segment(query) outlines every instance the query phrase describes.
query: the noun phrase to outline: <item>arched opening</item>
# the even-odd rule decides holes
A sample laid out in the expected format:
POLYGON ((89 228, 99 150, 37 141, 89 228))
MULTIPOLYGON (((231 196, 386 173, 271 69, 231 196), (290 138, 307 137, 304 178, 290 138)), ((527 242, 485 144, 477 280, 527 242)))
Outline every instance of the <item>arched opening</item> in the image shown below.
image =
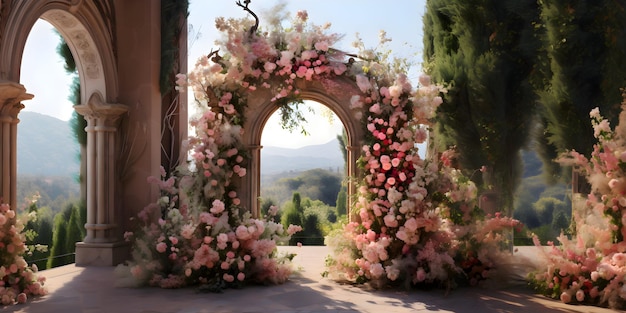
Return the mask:
POLYGON ((74 262, 75 243, 82 241, 85 235, 86 208, 80 191, 81 145, 78 139, 84 137, 84 126, 72 107, 80 101, 78 74, 69 59, 73 60, 71 54, 60 55, 59 48, 68 47, 54 27, 40 18, 33 26, 26 42, 21 65, 21 84, 29 87, 29 91, 37 96, 25 104, 24 110, 20 113, 17 136, 17 194, 18 208, 36 215, 38 217, 26 225, 31 234, 27 239, 27 245, 42 245, 48 248, 34 251, 26 260, 30 263, 35 263, 41 269, 56 267, 74 262))
MULTIPOLYGON (((364 132, 360 119, 350 107, 350 97, 354 94, 359 94, 359 90, 353 81, 339 76, 330 82, 308 81, 300 81, 297 85, 301 99, 322 103, 335 113, 338 119, 344 126, 346 133, 346 164, 345 173, 347 177, 355 177, 359 175, 356 164, 362 147, 364 132)), ((247 170, 248 174, 242 179, 241 194, 250 195, 247 199, 242 199, 244 207, 248 207, 255 217, 260 215, 260 191, 261 141, 262 131, 270 118, 278 108, 271 100, 272 96, 270 90, 257 90, 250 98, 247 110, 247 118, 243 128, 247 129, 242 138, 244 144, 248 145, 251 157, 247 170)), ((347 189, 347 199, 351 199, 356 189, 349 178, 347 189)), ((352 216, 352 211, 347 213, 352 216)))
MULTIPOLYGON (((115 264, 120 262, 120 253, 122 226, 121 214, 114 212, 120 209, 115 203, 116 182, 115 171, 115 140, 117 129, 115 122, 127 110, 126 106, 108 104, 107 100, 117 98, 117 74, 116 61, 113 54, 115 42, 110 19, 114 9, 108 3, 66 3, 55 1, 15 2, 6 18, 6 27, 0 52, 3 78, 1 95, 6 99, 2 112, 2 153, 0 161, 3 175, 1 184, 2 196, 11 207, 17 207, 16 176, 17 162, 16 158, 18 113, 26 106, 21 101, 31 99, 34 95, 25 91, 30 87, 17 83, 21 81, 21 67, 23 54, 28 34, 40 18, 56 28, 67 44, 76 64, 76 70, 80 78, 80 99, 74 108, 89 121, 91 127, 87 127, 88 137, 92 137, 88 142, 83 158, 87 164, 86 174, 82 175, 85 189, 82 193, 86 197, 87 221, 81 225, 85 231, 84 242, 77 244, 77 252, 80 245, 84 251, 81 263, 115 264)), ((78 252, 75 261, 79 263, 78 252)))
POLYGON ((273 204, 279 208, 276 221, 286 224, 303 225, 303 230, 291 238, 290 244, 300 243, 307 245, 324 245, 324 237, 337 221, 347 219, 347 191, 346 160, 347 154, 344 137, 346 133, 343 125, 331 109, 316 101, 303 101, 303 103, 289 104, 291 110, 297 108, 303 119, 287 125, 281 122, 281 113, 278 108, 269 118, 262 129, 261 145, 260 198, 260 214, 265 217, 273 204))

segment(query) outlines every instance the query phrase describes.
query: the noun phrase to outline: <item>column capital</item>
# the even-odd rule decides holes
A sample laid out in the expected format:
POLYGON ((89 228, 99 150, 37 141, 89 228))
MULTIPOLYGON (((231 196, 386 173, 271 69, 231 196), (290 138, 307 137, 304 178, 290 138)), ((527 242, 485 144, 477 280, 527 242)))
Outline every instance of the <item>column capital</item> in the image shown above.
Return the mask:
POLYGON ((17 115, 25 106, 20 101, 33 99, 34 95, 27 93, 25 87, 18 83, 11 81, 4 80, 0 80, 0 118, 6 118, 17 119, 17 115))
POLYGON ((128 106, 121 104, 110 104, 105 102, 100 94, 96 92, 92 94, 86 104, 76 105, 74 107, 77 112, 82 115, 88 120, 99 120, 103 121, 105 126, 109 122, 117 120, 120 116, 128 111, 128 106))

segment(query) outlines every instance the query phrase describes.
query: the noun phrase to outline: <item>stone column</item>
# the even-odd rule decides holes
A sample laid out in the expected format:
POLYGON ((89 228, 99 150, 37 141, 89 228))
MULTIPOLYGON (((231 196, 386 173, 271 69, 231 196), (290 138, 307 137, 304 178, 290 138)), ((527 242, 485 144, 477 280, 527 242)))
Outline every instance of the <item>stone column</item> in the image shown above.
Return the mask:
POLYGON ((248 147, 250 155, 250 160, 248 161, 247 172, 245 179, 247 183, 243 187, 239 196, 240 198, 250 199, 248 203, 245 204, 253 217, 257 218, 261 217, 260 214, 260 172, 261 152, 262 146, 258 145, 249 145, 248 147))
POLYGON ((357 192, 356 187, 355 178, 357 182, 361 177, 361 174, 358 169, 357 165, 357 161, 361 155, 362 146, 346 146, 347 152, 347 160, 346 169, 348 177, 347 198, 348 199, 347 208, 349 220, 351 222, 355 222, 359 220, 359 216, 358 212, 354 212, 353 207, 353 199, 357 192))
POLYGON ((16 115, 25 107, 20 101, 32 99, 33 95, 27 93, 23 85, 10 81, 0 80, 0 202, 9 204, 12 209, 16 210, 17 200, 17 190, 16 186, 17 166, 17 155, 16 151, 17 145, 17 125, 19 121, 16 115))
POLYGON ((76 245, 76 265, 115 265, 123 262, 127 254, 128 247, 121 237, 115 214, 116 184, 116 166, 117 146, 115 141, 119 118, 128 110, 127 106, 119 104, 109 104, 104 102, 100 94, 94 93, 86 104, 73 106, 77 112, 85 117, 87 124, 87 151, 86 155, 87 171, 86 179, 87 187, 87 210, 86 237, 76 245))

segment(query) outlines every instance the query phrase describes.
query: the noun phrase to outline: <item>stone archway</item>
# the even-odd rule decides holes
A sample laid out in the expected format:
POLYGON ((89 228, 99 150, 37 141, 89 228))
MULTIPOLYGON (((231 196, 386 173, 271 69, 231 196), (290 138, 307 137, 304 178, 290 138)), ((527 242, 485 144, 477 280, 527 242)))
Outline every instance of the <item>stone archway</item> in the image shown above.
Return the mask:
MULTIPOLYGON (((364 130, 360 120, 354 116, 354 112, 350 107, 350 98, 354 95, 361 93, 354 80, 343 76, 336 76, 331 79, 319 80, 300 80, 293 85, 299 90, 299 97, 305 100, 313 100, 328 106, 337 116, 345 127, 348 139, 346 173, 348 177, 358 177, 357 161, 363 142, 364 130)), ((250 210, 255 217, 260 215, 260 158, 262 146, 260 146, 262 131, 268 119, 278 108, 271 100, 274 95, 267 88, 250 94, 246 111, 247 118, 243 126, 245 130, 242 140, 244 145, 249 148, 250 156, 250 161, 246 169, 248 174, 242 178, 241 185, 242 205, 250 210)), ((355 194, 355 184, 349 179, 348 192, 348 200, 355 194)), ((352 219, 353 214, 349 214, 352 219)))
POLYGON ((86 264, 94 262, 100 264, 114 264, 122 261, 127 253, 119 235, 120 216, 116 213, 116 167, 115 162, 117 150, 116 137, 118 118, 128 110, 125 105, 106 103, 117 98, 117 68, 114 53, 114 31, 111 17, 114 13, 112 2, 54 1, 20 1, 7 3, 3 9, 0 51, 0 100, 2 151, 0 156, 2 185, 0 197, 12 207, 16 207, 16 136, 19 111, 25 107, 20 101, 31 99, 33 95, 26 93, 26 88, 19 84, 23 50, 30 31, 38 19, 44 19, 57 29, 69 46, 76 62, 80 80, 81 105, 76 106, 76 110, 88 120, 88 146, 84 157, 87 163, 86 186, 87 223, 85 227, 87 234, 83 242, 77 244, 76 264, 86 264))

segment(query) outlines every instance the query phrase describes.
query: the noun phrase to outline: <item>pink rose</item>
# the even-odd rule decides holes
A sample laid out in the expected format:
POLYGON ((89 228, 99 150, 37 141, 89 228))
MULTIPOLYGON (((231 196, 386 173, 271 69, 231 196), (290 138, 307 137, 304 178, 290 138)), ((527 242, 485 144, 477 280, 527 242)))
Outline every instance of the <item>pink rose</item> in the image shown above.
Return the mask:
POLYGON ((572 299, 572 298, 570 294, 566 292, 562 292, 562 294, 560 296, 560 300, 564 303, 570 303, 572 299))
POLYGON ((229 282, 229 283, 234 281, 234 276, 230 275, 226 273, 223 276, 223 280, 227 282, 229 282))
POLYGON ((423 282, 426 278, 426 273, 423 268, 420 267, 417 271, 416 274, 416 278, 417 282, 423 282))
POLYGON ((17 300, 16 298, 17 302, 17 303, 22 304, 26 303, 27 301, 27 295, 24 293, 20 293, 19 295, 18 293, 17 300))
POLYGON ((167 247, 166 243, 163 242, 159 242, 156 246, 156 250, 160 253, 164 253, 167 249, 167 247))

